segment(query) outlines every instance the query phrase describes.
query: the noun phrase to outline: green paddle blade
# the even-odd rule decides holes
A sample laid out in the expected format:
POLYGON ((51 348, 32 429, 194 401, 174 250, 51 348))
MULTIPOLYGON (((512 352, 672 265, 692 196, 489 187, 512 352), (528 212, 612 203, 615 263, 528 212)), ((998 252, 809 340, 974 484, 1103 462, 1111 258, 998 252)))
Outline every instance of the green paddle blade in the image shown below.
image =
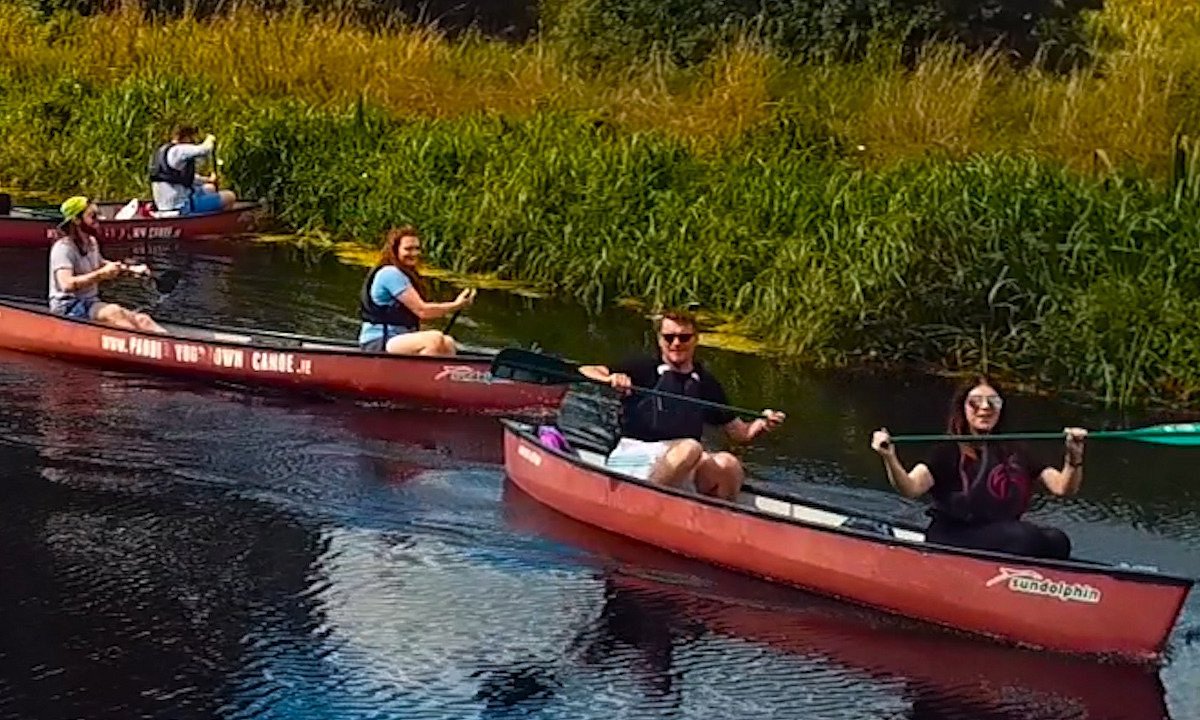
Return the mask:
POLYGON ((1176 446, 1200 446, 1200 423, 1178 423, 1146 427, 1122 431, 1100 431, 1089 434, 1089 438, 1094 437, 1102 438, 1109 437, 1176 446))

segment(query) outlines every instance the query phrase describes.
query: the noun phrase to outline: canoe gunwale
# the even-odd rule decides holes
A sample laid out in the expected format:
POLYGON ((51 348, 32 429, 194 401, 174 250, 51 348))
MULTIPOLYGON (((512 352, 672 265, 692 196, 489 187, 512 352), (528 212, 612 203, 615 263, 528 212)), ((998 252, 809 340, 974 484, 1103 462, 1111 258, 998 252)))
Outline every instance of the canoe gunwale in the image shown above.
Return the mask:
MULTIPOLYGON (((140 217, 120 219, 100 217, 102 224, 145 224, 177 222, 186 222, 190 220, 217 218, 225 215, 238 214, 249 211, 264 210, 266 206, 262 201, 238 200, 232 207, 208 212, 168 217, 140 217)), ((31 223, 58 225, 63 221, 56 205, 41 207, 18 205, 13 205, 9 213, 0 215, 0 225, 8 222, 31 223)), ((108 210, 119 211, 126 203, 104 201, 95 203, 102 212, 108 210)))
POLYGON ((55 321, 70 322, 90 328, 120 332, 152 339, 163 339, 186 342, 200 342, 209 345, 241 349, 252 348, 276 351, 288 350, 327 356, 346 356, 428 362, 446 362, 448 357, 465 362, 490 362, 496 353, 476 350, 460 353, 454 356, 447 356, 396 354, 361 350, 356 342, 339 339, 251 328, 200 324, 170 321, 161 323, 166 329, 179 328, 196 334, 184 334, 169 332, 165 335, 137 329, 116 328, 89 320, 56 315, 50 312, 44 301, 35 301, 30 298, 0 294, 0 309, 6 308, 38 314, 55 321), (249 343, 214 337, 214 333, 249 336, 249 343), (291 341, 295 344, 262 342, 263 338, 291 341), (319 343, 329 347, 305 346, 304 343, 319 343))

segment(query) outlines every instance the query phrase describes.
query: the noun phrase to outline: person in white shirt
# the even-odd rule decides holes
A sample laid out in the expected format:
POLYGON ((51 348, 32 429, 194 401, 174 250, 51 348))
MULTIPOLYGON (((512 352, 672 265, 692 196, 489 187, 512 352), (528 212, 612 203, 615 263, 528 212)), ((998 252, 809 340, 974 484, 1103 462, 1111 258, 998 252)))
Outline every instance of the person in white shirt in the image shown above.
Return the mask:
POLYGON ((197 130, 194 126, 183 124, 175 127, 172 133, 171 141, 160 146, 152 156, 148 168, 155 205, 158 212, 176 212, 181 215, 208 213, 231 208, 236 201, 236 195, 232 191, 218 189, 216 172, 207 176, 197 175, 195 162, 200 158, 212 158, 215 150, 215 137, 209 133, 202 142, 196 143, 197 130))

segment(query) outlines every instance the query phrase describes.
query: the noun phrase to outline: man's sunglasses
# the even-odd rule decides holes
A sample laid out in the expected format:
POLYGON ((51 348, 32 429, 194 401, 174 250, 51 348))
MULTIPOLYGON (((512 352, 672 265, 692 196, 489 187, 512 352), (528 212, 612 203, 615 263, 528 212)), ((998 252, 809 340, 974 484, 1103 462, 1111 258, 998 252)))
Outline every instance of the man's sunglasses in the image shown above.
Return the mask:
POLYGON ((677 340, 682 344, 686 344, 692 341, 695 336, 695 333, 663 333, 659 336, 669 345, 673 344, 677 340))

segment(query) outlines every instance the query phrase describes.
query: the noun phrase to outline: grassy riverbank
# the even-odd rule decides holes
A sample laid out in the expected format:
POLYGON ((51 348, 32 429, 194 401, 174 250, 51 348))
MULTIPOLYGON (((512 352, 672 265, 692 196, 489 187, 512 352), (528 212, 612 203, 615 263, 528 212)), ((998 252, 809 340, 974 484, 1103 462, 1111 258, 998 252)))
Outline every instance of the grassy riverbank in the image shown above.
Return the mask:
POLYGON ((701 68, 681 69, 659 63, 593 73, 576 70, 551 43, 516 47, 469 39, 450 43, 422 30, 371 33, 329 20, 239 12, 208 22, 147 23, 137 12, 41 20, 14 10, 0 15, 0 183, 106 195, 141 194, 146 155, 173 118, 193 117, 221 136, 229 173, 243 194, 268 197, 287 226, 323 230, 335 238, 372 242, 387 224, 412 220, 428 231, 441 266, 526 281, 600 305, 628 295, 656 304, 692 300, 745 319, 751 329, 815 364, 915 361, 950 367, 988 366, 1040 384, 1081 389, 1114 402, 1152 400, 1188 404, 1200 388, 1200 211, 1195 178, 1172 193, 1172 135, 1200 131, 1200 8, 1183 1, 1114 0, 1093 20, 1098 66, 1066 77, 934 49, 911 71, 882 46, 860 63, 790 64, 752 41, 730 47, 701 68))

